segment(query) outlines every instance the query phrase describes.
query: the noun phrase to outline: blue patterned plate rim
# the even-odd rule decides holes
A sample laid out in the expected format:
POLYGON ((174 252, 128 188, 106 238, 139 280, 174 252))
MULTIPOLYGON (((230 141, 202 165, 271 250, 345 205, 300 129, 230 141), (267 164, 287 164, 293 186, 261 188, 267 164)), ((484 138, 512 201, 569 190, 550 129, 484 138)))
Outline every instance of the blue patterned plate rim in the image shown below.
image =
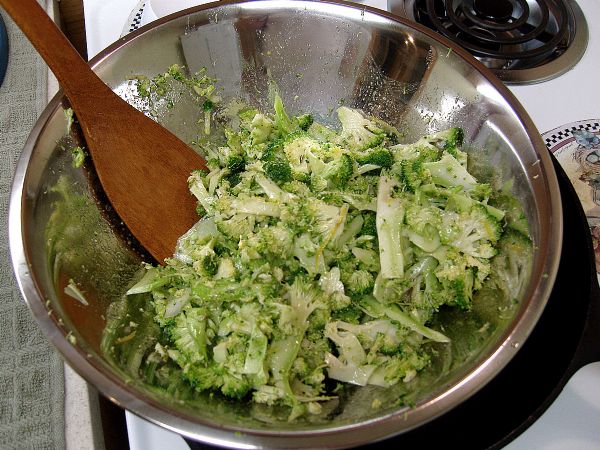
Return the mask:
POLYGON ((582 146, 590 148, 591 145, 598 144, 598 135, 600 135, 600 119, 597 118, 578 121, 562 125, 546 132, 541 134, 547 147, 552 153, 556 153, 560 148, 574 141, 582 146))

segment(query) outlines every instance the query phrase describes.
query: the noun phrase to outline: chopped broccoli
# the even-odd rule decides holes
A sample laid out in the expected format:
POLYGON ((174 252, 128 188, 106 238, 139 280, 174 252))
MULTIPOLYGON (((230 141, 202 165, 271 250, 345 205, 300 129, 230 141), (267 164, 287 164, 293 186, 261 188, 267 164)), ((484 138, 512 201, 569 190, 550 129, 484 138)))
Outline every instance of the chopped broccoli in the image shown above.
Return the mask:
POLYGON ((363 213, 364 222, 360 234, 363 235, 373 236, 377 237, 376 214, 371 212, 363 213))
POLYGON ((448 188, 460 186, 466 191, 472 190, 477 184, 476 180, 457 159, 448 153, 443 155, 439 161, 424 163, 422 167, 430 172, 431 178, 435 184, 448 188))
POLYGON ((233 154, 233 153, 228 156, 226 163, 226 167, 233 173, 243 171, 245 166, 246 160, 243 154, 233 154))
POLYGON ((299 116, 296 118, 299 126, 301 130, 307 131, 314 121, 313 116, 309 114, 306 114, 299 116))
POLYGON ((214 276, 217 273, 219 265, 219 261, 217 256, 213 254, 210 254, 205 256, 202 260, 202 265, 201 265, 203 272, 210 276, 214 276))
POLYGON ((250 124, 250 135, 251 141, 253 145, 260 144, 267 142, 270 135, 272 131, 273 126, 273 122, 269 118, 262 114, 258 113, 259 114, 255 114, 250 124))
POLYGON ((342 154, 339 160, 332 162, 330 166, 328 167, 324 177, 331 180, 334 186, 341 188, 345 187, 352 176, 354 171, 354 168, 352 158, 346 154, 342 154))
POLYGON ((292 173, 291 168, 288 162, 282 159, 271 159, 273 160, 266 161, 263 167, 267 176, 276 183, 281 184, 292 180, 292 173))
POLYGON ((496 254, 494 246, 502 234, 502 225, 495 217, 490 214, 484 206, 475 204, 469 213, 462 213, 458 214, 453 212, 447 211, 441 214, 442 224, 440 235, 440 239, 442 243, 450 246, 466 254, 476 257, 490 258, 496 254))
POLYGON ((454 157, 458 156, 452 152, 460 149, 463 144, 464 138, 464 132, 462 128, 458 127, 452 127, 428 136, 425 139, 444 150, 450 152, 454 157))
POLYGON ((373 290, 374 284, 374 278, 371 272, 364 270, 357 270, 351 274, 346 283, 348 291, 352 294, 355 295, 371 294, 373 290))
POLYGON ((392 145, 401 136, 393 127, 345 106, 338 109, 341 132, 317 123, 310 114, 288 115, 281 98, 275 94, 273 111, 265 112, 240 104, 236 107, 214 108, 217 101, 202 73, 189 82, 179 66, 174 66, 158 80, 147 85, 153 93, 175 80, 197 92, 208 93, 203 107, 217 126, 210 134, 218 140, 202 143, 210 170, 192 172, 188 182, 203 218, 178 240, 174 255, 158 267, 145 266, 145 275, 126 292, 131 303, 142 297, 153 332, 150 344, 140 345, 141 339, 128 328, 119 333, 113 347, 129 348, 128 340, 135 341, 135 354, 126 360, 129 373, 137 373, 156 388, 176 390, 181 399, 194 398, 201 392, 285 408, 290 421, 305 415, 322 413, 326 402, 340 393, 332 381, 386 387, 411 381, 432 361, 432 354, 451 341, 437 319, 438 311, 450 309, 459 314, 479 306, 477 294, 491 289, 512 300, 520 298, 529 272, 532 247, 523 210, 507 189, 498 192, 467 172, 467 153, 462 151, 463 130, 454 128, 426 136, 413 143, 392 145), (229 122, 220 114, 231 108, 229 122))
POLYGON ((394 158, 393 153, 389 150, 381 147, 377 147, 367 152, 363 152, 355 157, 357 162, 362 165, 370 164, 373 165, 378 166, 381 168, 390 168, 394 163, 394 158))
POLYGON ((415 160, 403 160, 400 164, 400 178, 407 189, 412 192, 418 189, 420 185, 430 182, 431 178, 431 173, 424 165, 421 160, 417 159, 415 160))
POLYGON ((202 107, 205 112, 208 111, 212 111, 214 108, 215 107, 214 102, 208 99, 206 100, 205 100, 202 107))
POLYGON ((405 221, 408 229, 407 232, 408 238, 418 247, 430 253, 435 251, 440 246, 440 239, 439 232, 442 222, 442 211, 434 206, 424 206, 412 204, 406 209, 405 221))
POLYGON ((352 304, 344 308, 340 309, 332 312, 331 319, 352 324, 358 324, 361 320, 364 315, 363 311, 357 306, 352 304))
POLYGON ((404 273, 404 267, 405 263, 401 241, 401 231, 404 220, 404 208, 401 201, 397 198, 393 198, 393 190, 397 184, 390 178, 386 176, 381 176, 379 184, 379 188, 377 198, 377 208, 376 223, 380 257, 381 271, 382 278, 401 278, 404 273))
POLYGON ((295 130, 294 123, 289 117, 285 110, 281 97, 277 94, 274 101, 275 119, 274 121, 275 125, 280 132, 285 135, 289 134, 295 130))
POLYGON ((85 161, 86 154, 85 150, 81 147, 80 146, 76 146, 71 149, 72 159, 73 157, 72 164, 74 168, 80 168, 83 164, 85 161))
POLYGON ((339 137, 339 142, 350 149, 356 151, 362 151, 366 149, 372 148, 377 146, 383 142, 386 136, 385 132, 381 129, 372 121, 364 117, 359 111, 343 106, 337 109, 338 118, 342 125, 342 131, 339 137))
POLYGON ((532 257, 532 243, 530 239, 519 231, 512 229, 508 229, 498 242, 498 254, 491 260, 490 277, 493 284, 503 291, 506 297, 512 301, 516 301, 521 293, 526 284, 531 269, 532 257))

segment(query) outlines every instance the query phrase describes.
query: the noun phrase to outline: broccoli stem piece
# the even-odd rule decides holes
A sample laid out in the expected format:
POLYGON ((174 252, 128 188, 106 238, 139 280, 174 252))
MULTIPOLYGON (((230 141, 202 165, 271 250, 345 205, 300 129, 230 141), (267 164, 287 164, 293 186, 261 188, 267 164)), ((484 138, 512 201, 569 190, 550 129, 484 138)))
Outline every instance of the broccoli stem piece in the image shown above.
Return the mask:
POLYGON ((202 178, 206 173, 199 171, 194 171, 188 180, 190 190, 194 196, 198 199, 199 202, 206 211, 206 212, 210 214, 214 212, 214 208, 215 198, 211 195, 209 193, 205 186, 202 178))
POLYGON ((255 324, 252 331, 248 346, 243 371, 244 374, 258 374, 264 371, 264 361, 267 353, 268 339, 255 324))
POLYGON ((451 342, 449 338, 441 333, 426 326, 418 322, 412 317, 404 312, 396 304, 384 305, 380 303, 374 298, 370 296, 364 296, 359 301, 360 305, 369 316, 376 318, 380 318, 385 316, 392 320, 397 322, 403 326, 419 334, 436 342, 446 343, 451 342))
POLYGON ((275 119, 275 125, 281 132, 285 134, 289 134, 294 131, 293 123, 290 119, 285 110, 281 97, 277 94, 274 101, 275 119))
POLYGON ((393 188, 398 184, 386 175, 380 177, 377 201, 377 207, 376 224, 379 247, 381 271, 382 277, 386 279, 397 278, 401 278, 404 274, 404 258, 401 245, 401 231, 404 218, 404 209, 400 200, 392 197, 393 188))
POLYGON ((262 215, 275 217, 279 217, 281 212, 280 207, 275 204, 269 203, 257 197, 241 200, 237 199, 232 202, 231 207, 237 213, 241 213, 255 215, 262 215))
POLYGON ((435 184, 449 188, 457 186, 462 186, 465 191, 469 191, 477 184, 477 180, 473 177, 459 161, 449 153, 445 153, 439 161, 423 163, 423 167, 430 172, 432 179, 435 184))

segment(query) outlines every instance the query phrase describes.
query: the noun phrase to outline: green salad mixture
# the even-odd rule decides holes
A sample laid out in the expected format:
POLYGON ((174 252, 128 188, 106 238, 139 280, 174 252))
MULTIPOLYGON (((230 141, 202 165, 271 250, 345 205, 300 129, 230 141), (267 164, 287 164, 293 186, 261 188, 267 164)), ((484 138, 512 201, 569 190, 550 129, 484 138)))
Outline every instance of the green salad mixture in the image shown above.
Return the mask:
MULTIPOLYGON (((141 297, 145 313, 151 315, 154 337, 129 364, 150 384, 174 393, 182 384, 197 392, 217 392, 229 398, 290 407, 289 420, 320 411, 324 401, 333 398, 344 383, 387 387, 414 379, 431 361, 430 342, 448 345, 449 338, 432 324, 439 309, 471 310, 474 293, 489 284, 515 302, 524 283, 531 246, 527 223, 513 196, 505 189, 494 189, 469 172, 469 155, 461 149, 464 131, 456 127, 424 137, 411 144, 399 144, 402 135, 390 125, 345 106, 338 107, 339 130, 317 123, 310 114, 290 116, 276 94, 272 113, 239 104, 226 107, 228 119, 219 138, 206 139, 201 145, 209 171, 196 171, 189 177, 189 188, 198 201, 199 221, 179 240, 174 255, 161 266, 146 265, 143 277, 126 293, 131 301, 141 297)), ((112 345, 122 345, 145 334, 135 322, 123 325, 112 345)), ((203 103, 206 132, 217 107, 212 97, 203 103)))

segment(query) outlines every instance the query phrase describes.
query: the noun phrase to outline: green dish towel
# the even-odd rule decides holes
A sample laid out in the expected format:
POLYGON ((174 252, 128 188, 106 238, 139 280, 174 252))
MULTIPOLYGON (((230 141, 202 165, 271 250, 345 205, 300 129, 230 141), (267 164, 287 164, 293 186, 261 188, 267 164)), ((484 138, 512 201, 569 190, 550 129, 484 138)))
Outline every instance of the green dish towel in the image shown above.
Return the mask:
POLYGON ((9 47, 9 61, 5 79, 0 89, 0 449, 61 449, 65 447, 64 393, 64 371, 62 359, 44 337, 21 297, 14 279, 8 247, 8 207, 12 177, 17 160, 27 137, 47 102, 47 67, 27 40, 5 12, 0 9, 8 31, 9 47))

